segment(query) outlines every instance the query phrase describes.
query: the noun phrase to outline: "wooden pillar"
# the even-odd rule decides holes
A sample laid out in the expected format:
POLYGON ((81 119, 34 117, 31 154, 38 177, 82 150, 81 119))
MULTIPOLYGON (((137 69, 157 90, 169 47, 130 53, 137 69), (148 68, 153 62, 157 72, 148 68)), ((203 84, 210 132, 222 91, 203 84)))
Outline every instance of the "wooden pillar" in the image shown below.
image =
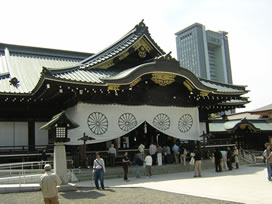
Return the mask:
POLYGON ((205 121, 206 129, 206 133, 207 135, 210 131, 209 128, 209 121, 207 121, 209 120, 205 121))
POLYGON ((116 138, 116 140, 115 138, 113 142, 114 144, 114 148, 115 146, 117 153, 118 151, 118 138, 116 138))
POLYGON ((84 168, 86 168, 87 164, 86 163, 86 144, 82 144, 84 145, 79 145, 79 150, 80 162, 80 166, 84 168))
POLYGON ((35 122, 33 121, 28 121, 28 139, 29 151, 34 151, 35 149, 35 122))

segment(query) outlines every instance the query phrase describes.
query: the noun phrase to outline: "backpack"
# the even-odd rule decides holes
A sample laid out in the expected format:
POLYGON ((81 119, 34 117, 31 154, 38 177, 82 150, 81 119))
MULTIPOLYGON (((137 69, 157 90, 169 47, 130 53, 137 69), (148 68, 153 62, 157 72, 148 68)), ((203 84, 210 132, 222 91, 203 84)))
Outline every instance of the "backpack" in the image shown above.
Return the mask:
POLYGON ((140 166, 144 165, 143 164, 143 161, 139 158, 137 158, 135 163, 140 166))

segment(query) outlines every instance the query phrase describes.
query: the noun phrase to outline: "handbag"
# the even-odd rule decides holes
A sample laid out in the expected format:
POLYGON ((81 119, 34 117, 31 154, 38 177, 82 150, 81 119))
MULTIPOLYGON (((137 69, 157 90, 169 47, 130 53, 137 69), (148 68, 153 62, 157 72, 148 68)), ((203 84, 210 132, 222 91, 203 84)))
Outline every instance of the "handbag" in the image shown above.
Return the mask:
POLYGON ((194 157, 192 157, 189 163, 190 165, 194 166, 195 162, 195 161, 194 157))

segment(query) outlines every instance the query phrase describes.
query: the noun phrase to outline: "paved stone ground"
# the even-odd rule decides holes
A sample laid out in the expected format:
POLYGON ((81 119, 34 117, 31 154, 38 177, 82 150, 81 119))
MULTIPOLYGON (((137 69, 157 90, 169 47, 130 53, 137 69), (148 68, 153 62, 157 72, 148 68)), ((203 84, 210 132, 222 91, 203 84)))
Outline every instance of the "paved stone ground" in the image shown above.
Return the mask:
MULTIPOLYGON (((150 179, 141 178, 141 179, 130 178, 131 182, 125 182, 120 179, 113 179, 105 180, 105 185, 112 187, 138 187, 172 193, 202 197, 206 198, 230 201, 251 204, 272 204, 272 182, 267 181, 267 175, 265 165, 261 164, 262 165, 248 165, 242 166, 238 169, 234 169, 231 171, 227 171, 219 173, 216 173, 214 169, 203 170, 201 178, 193 178, 193 172, 188 172, 174 173, 154 176, 150 179)), ((93 186, 93 184, 89 181, 76 183, 77 186, 93 186)))
MULTIPOLYGON (((82 188, 77 191, 63 192, 59 193, 60 204, 88 204, 92 203, 99 204, 201 204, 229 204, 235 202, 230 202, 211 199, 198 197, 179 194, 160 191, 143 188, 106 188, 105 191, 87 188, 82 188)), ((26 192, 22 193, 17 193, 1 194, 0 203, 3 204, 42 204, 42 197, 41 192, 26 192)))
MULTIPOLYGON (((271 204, 272 194, 271 195, 272 183, 267 180, 267 176, 265 164, 259 165, 251 165, 243 166, 239 169, 217 173, 212 169, 207 169, 202 172, 202 178, 193 178, 193 172, 185 172, 157 175, 150 178, 142 178, 138 179, 131 177, 129 182, 125 182, 121 179, 105 179, 105 185, 108 191, 98 191, 93 189, 94 185, 90 180, 79 182, 74 184, 79 190, 75 192, 60 192, 60 198, 63 203, 104 203, 117 204, 122 203, 126 204, 143 203, 193 203, 232 203, 227 201, 251 204, 271 204)), ((0 194, 0 203, 8 204, 17 203, 21 204, 42 203, 41 192, 25 193, 0 194)), ((23 190, 29 184, 21 186, 22 191, 23 190)), ((7 186, 2 185, 5 189, 7 186)))

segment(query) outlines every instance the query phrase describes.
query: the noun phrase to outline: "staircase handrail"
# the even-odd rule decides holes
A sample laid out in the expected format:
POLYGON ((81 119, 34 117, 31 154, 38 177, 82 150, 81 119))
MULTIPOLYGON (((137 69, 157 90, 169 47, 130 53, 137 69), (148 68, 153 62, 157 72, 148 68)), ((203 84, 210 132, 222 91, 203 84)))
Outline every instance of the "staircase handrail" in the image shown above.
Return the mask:
POLYGON ((251 163, 255 164, 256 162, 256 158, 255 154, 248 150, 240 148, 239 152, 240 150, 241 159, 242 159, 250 163, 251 163))

